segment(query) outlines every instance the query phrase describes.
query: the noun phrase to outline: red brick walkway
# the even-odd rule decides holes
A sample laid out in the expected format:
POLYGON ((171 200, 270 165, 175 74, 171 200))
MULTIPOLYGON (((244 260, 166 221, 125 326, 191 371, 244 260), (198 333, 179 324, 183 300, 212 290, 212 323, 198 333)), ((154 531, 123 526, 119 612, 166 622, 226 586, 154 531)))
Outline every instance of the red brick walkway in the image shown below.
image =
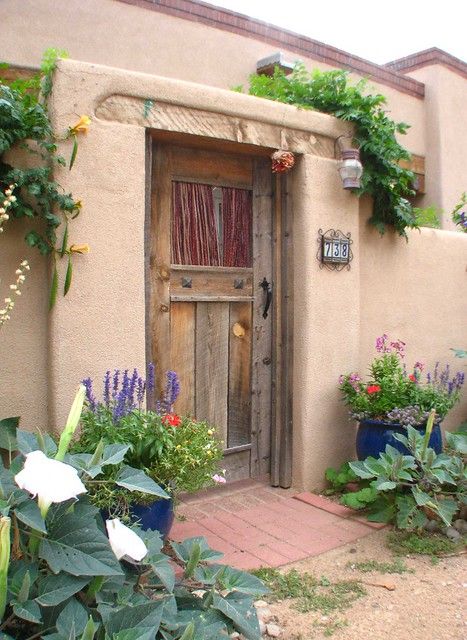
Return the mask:
POLYGON ((211 547, 225 554, 223 562, 247 570, 262 567, 276 567, 319 554, 367 535, 382 525, 376 525, 356 516, 355 512, 318 495, 274 488, 260 481, 243 481, 188 498, 181 503, 177 510, 178 518, 173 527, 170 537, 175 540, 196 536, 205 536, 211 547))

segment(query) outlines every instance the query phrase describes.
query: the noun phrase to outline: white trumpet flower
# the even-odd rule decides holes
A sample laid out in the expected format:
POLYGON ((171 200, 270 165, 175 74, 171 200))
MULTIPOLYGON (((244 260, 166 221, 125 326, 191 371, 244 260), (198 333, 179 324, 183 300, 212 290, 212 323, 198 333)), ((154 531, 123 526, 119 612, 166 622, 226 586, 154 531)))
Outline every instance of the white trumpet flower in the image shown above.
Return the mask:
POLYGON ((147 547, 138 535, 131 529, 125 525, 117 518, 110 520, 106 520, 106 526, 111 548, 118 560, 124 556, 128 556, 136 561, 141 561, 146 555, 148 551, 147 547))
POLYGON ((48 458, 42 451, 38 450, 27 454, 23 469, 15 477, 16 484, 38 498, 38 504, 44 518, 51 503, 60 503, 65 501, 87 491, 80 479, 76 470, 68 464, 48 458))

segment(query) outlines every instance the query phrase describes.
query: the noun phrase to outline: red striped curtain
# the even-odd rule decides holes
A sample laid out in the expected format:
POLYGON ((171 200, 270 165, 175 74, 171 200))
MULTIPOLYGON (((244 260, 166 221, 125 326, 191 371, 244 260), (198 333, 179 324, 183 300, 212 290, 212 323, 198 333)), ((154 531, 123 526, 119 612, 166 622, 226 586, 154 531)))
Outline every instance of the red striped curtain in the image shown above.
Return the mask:
POLYGON ((216 219, 211 186, 195 183, 173 182, 172 240, 172 263, 186 265, 220 266, 219 257, 216 219))
POLYGON ((252 262, 252 191, 241 189, 223 187, 222 192, 223 266, 230 267, 252 267, 252 262))
POLYGON ((252 193, 248 190, 222 187, 221 221, 214 207, 213 186, 195 183, 173 182, 172 241, 172 263, 186 265, 241 267, 252 267, 252 193), (220 243, 219 232, 222 238, 220 243))

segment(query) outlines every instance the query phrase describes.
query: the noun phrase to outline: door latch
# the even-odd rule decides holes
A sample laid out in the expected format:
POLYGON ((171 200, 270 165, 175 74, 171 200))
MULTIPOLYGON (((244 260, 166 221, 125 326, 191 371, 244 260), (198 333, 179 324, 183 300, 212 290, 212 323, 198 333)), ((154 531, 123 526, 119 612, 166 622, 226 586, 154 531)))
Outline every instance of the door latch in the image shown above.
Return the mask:
POLYGON ((262 316, 266 320, 272 301, 272 284, 266 280, 265 276, 259 286, 261 287, 266 294, 266 297, 262 316))

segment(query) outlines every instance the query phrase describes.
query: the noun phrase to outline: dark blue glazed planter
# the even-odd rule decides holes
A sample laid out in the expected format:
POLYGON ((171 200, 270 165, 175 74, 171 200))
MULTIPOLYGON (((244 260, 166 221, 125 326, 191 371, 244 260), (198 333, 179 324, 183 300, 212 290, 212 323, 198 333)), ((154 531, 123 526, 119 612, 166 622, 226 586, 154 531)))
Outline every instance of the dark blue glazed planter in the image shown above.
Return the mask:
MULTIPOLYGON (((133 521, 139 524, 143 530, 149 530, 158 531, 163 539, 166 539, 171 529, 174 519, 174 504, 173 499, 160 499, 148 505, 139 505, 135 504, 130 507, 130 515, 133 521)), ((102 509, 101 514, 104 521, 109 518, 109 511, 102 509)))
MULTIPOLYGON (((356 442, 356 446, 357 456, 359 460, 363 460, 370 456, 378 458, 380 454, 384 453, 387 443, 405 455, 410 455, 408 449, 400 442, 394 438, 395 434, 407 435, 407 430, 403 425, 387 423, 368 419, 360 422, 357 433, 356 442)), ((440 425, 438 422, 433 428, 428 445, 438 454, 442 452, 442 439, 440 425)), ((425 432, 425 426, 418 428, 421 434, 425 432)))
POLYGON ((166 539, 171 529, 174 519, 174 504, 172 499, 160 499, 149 505, 133 505, 130 509, 130 514, 133 520, 139 524, 143 530, 148 530, 159 531, 163 539, 166 539))

